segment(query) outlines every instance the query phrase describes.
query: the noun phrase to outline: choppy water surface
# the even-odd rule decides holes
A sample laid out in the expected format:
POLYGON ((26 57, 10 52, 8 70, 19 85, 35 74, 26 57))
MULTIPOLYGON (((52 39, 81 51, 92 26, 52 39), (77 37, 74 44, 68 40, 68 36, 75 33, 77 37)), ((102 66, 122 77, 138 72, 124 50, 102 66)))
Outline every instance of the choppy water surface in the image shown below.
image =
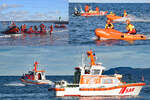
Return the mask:
MULTIPOLYGON (((74 7, 77 7, 79 10, 81 6, 83 9, 86 4, 87 3, 69 3, 69 37, 70 35, 69 42, 73 45, 94 45, 92 44, 101 45, 119 45, 123 46, 128 45, 148 45, 150 44, 150 40, 143 41, 143 40, 133 42, 129 42, 117 40, 96 41, 92 39, 95 37, 94 30, 97 28, 104 28, 106 23, 106 19, 108 19, 104 16, 96 16, 88 17, 78 16, 74 16, 72 15, 74 11, 74 7)), ((141 3, 128 3, 130 4, 122 3, 101 3, 103 4, 95 3, 91 3, 89 4, 93 9, 94 10, 97 5, 102 11, 104 11, 113 12, 117 14, 115 15, 122 16, 125 9, 133 20, 132 19, 132 24, 134 24, 137 30, 137 34, 138 33, 144 34, 149 36, 150 34, 150 13, 148 9, 150 9, 150 8, 149 4, 141 3)), ((126 28, 125 30, 126 25, 122 22, 118 22, 120 23, 114 23, 114 25, 115 29, 120 31, 122 32, 126 32, 126 28)))
MULTIPOLYGON (((17 36, 13 36, 7 35, 0 33, 0 46, 4 45, 5 46, 29 46, 27 45, 31 46, 52 45, 68 45, 68 29, 66 28, 67 29, 58 28, 60 29, 54 28, 54 32, 51 36, 48 32, 48 34, 39 35, 41 34, 36 35, 38 34, 29 34, 31 35, 27 34, 23 35, 24 34, 17 36)), ((20 27, 22 24, 26 24, 28 29, 31 26, 37 25, 38 27, 41 23, 39 22, 16 22, 16 25, 20 27)), ((10 24, 10 22, 0 22, 0 32, 5 31, 8 27, 10 24)), ((55 25, 54 23, 48 22, 45 23, 43 22, 49 30, 49 26, 52 24, 55 25)), ((67 26, 68 28, 68 25, 66 25, 67 26)))

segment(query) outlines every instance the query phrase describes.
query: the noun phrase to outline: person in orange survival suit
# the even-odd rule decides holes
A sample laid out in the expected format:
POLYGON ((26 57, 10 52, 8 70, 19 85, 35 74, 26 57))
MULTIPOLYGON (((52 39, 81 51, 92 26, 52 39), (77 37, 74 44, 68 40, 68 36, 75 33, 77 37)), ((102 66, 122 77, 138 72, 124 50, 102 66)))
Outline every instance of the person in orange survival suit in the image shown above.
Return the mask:
POLYGON ((114 29, 114 25, 112 24, 110 20, 107 20, 106 22, 105 29, 114 29))
POLYGON ((126 9, 125 11, 124 9, 124 13, 123 17, 126 17, 127 15, 126 9))
POLYGON ((127 24, 126 28, 128 32, 126 32, 133 35, 136 34, 136 30, 133 24, 130 23, 130 20, 126 20, 126 24, 127 24))
POLYGON ((85 7, 85 12, 88 13, 89 11, 89 6, 87 4, 85 7))
POLYGON ((51 25, 50 28, 50 35, 53 31, 53 25, 51 25))
POLYGON ((99 11, 99 7, 96 7, 95 11, 96 10, 98 13, 99 11))

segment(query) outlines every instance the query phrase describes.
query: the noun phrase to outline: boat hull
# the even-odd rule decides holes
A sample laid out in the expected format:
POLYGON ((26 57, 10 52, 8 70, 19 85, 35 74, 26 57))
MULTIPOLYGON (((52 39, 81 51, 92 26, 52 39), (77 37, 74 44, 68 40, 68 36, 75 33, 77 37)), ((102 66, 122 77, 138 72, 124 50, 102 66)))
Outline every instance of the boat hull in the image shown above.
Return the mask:
POLYGON ((20 79, 23 83, 28 84, 43 85, 45 85, 43 84, 48 85, 52 83, 48 80, 36 80, 24 79, 20 79))
POLYGON ((101 11, 97 13, 81 13, 81 16, 102 16, 107 14, 109 12, 105 11, 101 11))
POLYGON ((113 29, 102 29, 98 28, 95 30, 95 34, 98 38, 103 39, 103 38, 106 39, 113 39, 124 40, 128 40, 126 41, 131 40, 146 40, 146 36, 141 34, 137 34, 133 35, 125 33, 123 33, 113 29))
POLYGON ((55 95, 58 96, 135 96, 139 95, 140 92, 142 88, 145 84, 146 83, 134 83, 134 84, 118 86, 106 88, 84 88, 74 87, 70 88, 72 87, 60 88, 53 88, 54 92, 55 95))

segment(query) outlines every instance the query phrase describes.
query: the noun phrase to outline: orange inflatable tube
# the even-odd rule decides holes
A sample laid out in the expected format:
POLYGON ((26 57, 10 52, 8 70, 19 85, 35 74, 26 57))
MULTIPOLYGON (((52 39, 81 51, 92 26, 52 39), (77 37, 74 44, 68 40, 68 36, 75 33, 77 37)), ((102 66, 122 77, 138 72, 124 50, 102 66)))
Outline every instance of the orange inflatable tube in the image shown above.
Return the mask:
POLYGON ((106 19, 113 20, 124 18, 122 16, 110 15, 105 16, 108 18, 106 19))
POLYGON ((131 40, 146 40, 146 36, 141 34, 137 34, 133 35, 125 33, 123 33, 114 29, 103 29, 97 28, 95 31, 95 35, 100 39, 113 39, 124 40, 128 40, 126 41, 131 40))

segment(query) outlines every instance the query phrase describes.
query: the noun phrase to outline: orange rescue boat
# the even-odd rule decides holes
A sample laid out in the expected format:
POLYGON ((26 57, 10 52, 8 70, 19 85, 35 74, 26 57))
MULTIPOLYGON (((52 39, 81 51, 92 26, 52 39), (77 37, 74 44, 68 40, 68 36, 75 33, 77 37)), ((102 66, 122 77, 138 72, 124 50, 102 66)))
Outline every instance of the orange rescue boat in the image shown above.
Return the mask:
POLYGON ((95 31, 95 35, 100 39, 113 39, 124 40, 128 40, 126 41, 131 40, 145 40, 148 38, 144 35, 142 34, 136 34, 134 35, 126 33, 123 33, 114 29, 103 29, 97 28, 95 31))
POLYGON ((111 20, 115 20, 123 18, 122 16, 118 16, 109 14, 110 15, 105 16, 107 17, 107 19, 111 20))
POLYGON ((107 11, 102 11, 98 12, 94 11, 93 12, 83 13, 81 13, 81 16, 103 16, 107 14, 109 12, 107 11))

